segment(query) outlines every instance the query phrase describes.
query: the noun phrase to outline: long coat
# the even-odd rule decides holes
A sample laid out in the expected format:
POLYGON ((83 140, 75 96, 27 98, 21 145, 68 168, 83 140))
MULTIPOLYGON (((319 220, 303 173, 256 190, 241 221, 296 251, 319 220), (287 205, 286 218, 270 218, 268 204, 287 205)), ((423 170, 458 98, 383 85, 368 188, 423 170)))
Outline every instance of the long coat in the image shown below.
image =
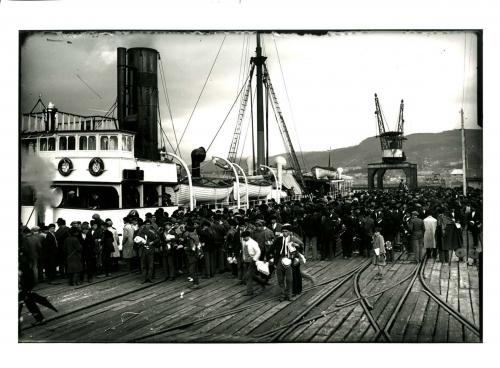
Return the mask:
POLYGON ((423 239, 425 230, 423 220, 417 217, 413 218, 411 218, 408 223, 408 227, 410 234, 410 240, 412 240, 423 239))
POLYGON ((77 237, 69 235, 64 242, 64 248, 66 256, 67 266, 67 273, 74 273, 81 272, 83 267, 82 266, 82 246, 79 241, 77 237))
POLYGON ((423 220, 425 229, 424 236, 424 248, 436 248, 436 239, 435 235, 437 226, 437 221, 434 217, 430 216, 428 216, 423 220))
POLYGON ((131 224, 126 224, 123 230, 123 239, 122 243, 123 257, 125 259, 129 259, 134 257, 135 256, 134 245, 134 230, 131 224))
POLYGON ((443 237, 442 250, 454 250, 462 247, 463 240, 462 238, 462 234, 461 230, 457 228, 455 222, 449 218, 444 217, 443 224, 444 227, 443 232, 443 237))

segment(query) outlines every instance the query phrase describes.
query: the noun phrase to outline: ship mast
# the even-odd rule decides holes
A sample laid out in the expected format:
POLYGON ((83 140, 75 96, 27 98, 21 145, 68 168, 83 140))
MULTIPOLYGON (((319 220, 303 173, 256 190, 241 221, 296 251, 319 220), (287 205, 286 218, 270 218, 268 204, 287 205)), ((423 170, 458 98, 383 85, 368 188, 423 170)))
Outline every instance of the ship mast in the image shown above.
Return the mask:
POLYGON ((464 113, 462 108, 460 112, 461 114, 461 128, 462 148, 462 157, 463 185, 463 195, 467 197, 467 190, 466 169, 466 144, 465 140, 464 119, 464 113))
POLYGON ((256 160, 254 163, 254 170, 258 170, 261 165, 266 165, 265 140, 264 124, 263 93, 263 65, 266 59, 267 58, 262 56, 262 50, 260 40, 260 33, 257 31, 257 38, 256 57, 252 58, 252 62, 255 64, 256 68, 257 106, 257 153, 256 160))

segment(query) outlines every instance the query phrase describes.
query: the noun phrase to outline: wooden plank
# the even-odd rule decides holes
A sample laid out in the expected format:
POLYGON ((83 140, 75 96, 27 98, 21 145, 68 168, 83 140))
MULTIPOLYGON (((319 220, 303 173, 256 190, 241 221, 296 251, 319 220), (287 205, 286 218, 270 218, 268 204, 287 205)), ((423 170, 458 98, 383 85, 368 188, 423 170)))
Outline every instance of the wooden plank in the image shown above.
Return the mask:
MULTIPOLYGON (((436 328, 439 307, 437 303, 430 298, 429 298, 419 334, 418 335, 418 342, 429 343, 433 341, 433 338, 436 328)), ((432 269, 430 270, 429 277, 426 281, 430 288, 439 294, 440 284, 440 273, 441 263, 436 261, 432 265, 432 269)))
POLYGON ((414 308, 420 292, 410 291, 406 300, 396 318, 394 321, 393 325, 390 329, 389 332, 393 341, 398 342, 402 342, 407 325, 414 308))
POLYGON ((403 341, 408 342, 417 342, 418 340, 419 333, 423 324, 425 314, 429 300, 428 296, 422 292, 420 292, 414 309, 409 319, 408 325, 406 329, 404 334, 403 341))
POLYGON ((350 337, 350 333, 354 330, 358 322, 364 314, 363 308, 358 304, 353 308, 352 312, 346 320, 334 334, 338 336, 338 341, 346 342, 353 341, 350 337))
POLYGON ((459 272, 459 288, 462 289, 469 289, 470 287, 469 276, 468 267, 466 263, 464 262, 460 262, 458 266, 459 272))
MULTIPOLYGON (((459 309, 458 300, 458 290, 459 286, 458 273, 458 262, 452 262, 450 269, 450 279, 448 285, 448 296, 447 301, 453 309, 457 310, 459 309)), ((449 325, 449 329, 448 338, 450 342, 463 342, 463 328, 460 322, 453 317, 450 316, 449 325)))
POLYGON ((480 305, 479 290, 477 289, 470 289, 471 300, 473 317, 474 317, 474 321, 475 325, 480 327, 480 305))

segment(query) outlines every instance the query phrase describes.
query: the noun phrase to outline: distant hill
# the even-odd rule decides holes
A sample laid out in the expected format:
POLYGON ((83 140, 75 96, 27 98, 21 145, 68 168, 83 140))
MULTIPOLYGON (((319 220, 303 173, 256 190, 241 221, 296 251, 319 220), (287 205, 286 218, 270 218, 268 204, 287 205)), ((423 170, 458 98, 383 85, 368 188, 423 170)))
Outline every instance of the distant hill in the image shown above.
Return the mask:
MULTIPOLYGON (((461 168, 462 163, 461 152, 461 133, 459 129, 437 133, 420 133, 408 135, 403 147, 407 157, 407 161, 418 165, 418 169, 438 172, 447 171, 453 168, 461 168)), ((335 167, 343 167, 346 174, 353 173, 366 172, 367 163, 381 162, 381 153, 380 140, 374 136, 363 140, 359 145, 331 150, 331 164, 335 167)), ((482 171, 483 154, 482 145, 482 130, 471 129, 466 131, 466 139, 468 166, 473 171, 482 171)), ((316 165, 328 166, 329 151, 316 151, 310 152, 296 153, 301 164, 303 156, 307 170, 316 165)))
MULTIPOLYGON (((459 129, 436 133, 419 133, 406 136, 407 140, 404 143, 404 149, 408 162, 417 163, 419 171, 448 172, 454 168, 462 168, 461 147, 461 133, 459 129)), ((381 153, 380 140, 374 136, 363 140, 359 145, 331 150, 331 166, 344 168, 344 173, 348 175, 360 173, 366 174, 366 167, 368 163, 381 162, 381 153)), ((480 176, 482 171, 483 155, 483 138, 481 129, 467 129, 466 134, 466 141, 469 173, 476 172, 472 176, 480 176)), ((297 156, 301 165, 305 162, 305 168, 308 172, 313 166, 328 166, 329 151, 312 151, 301 153, 297 151, 297 156)), ((209 162, 202 163, 204 173, 221 171, 209 162)), ((271 165, 274 160, 277 155, 270 157, 271 165)), ((241 166, 246 170, 246 162, 242 162, 241 166)), ((287 154, 279 154, 285 157, 287 154)))

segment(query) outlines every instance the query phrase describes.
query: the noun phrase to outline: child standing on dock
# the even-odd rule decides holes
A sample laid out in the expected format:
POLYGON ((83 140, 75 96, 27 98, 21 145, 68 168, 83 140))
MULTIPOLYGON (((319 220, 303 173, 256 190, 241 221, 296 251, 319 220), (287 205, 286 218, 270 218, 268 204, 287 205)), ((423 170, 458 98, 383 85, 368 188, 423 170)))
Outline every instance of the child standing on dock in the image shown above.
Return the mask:
POLYGON ((386 266, 385 257, 385 253, 384 238, 380 233, 381 229, 378 225, 375 229, 375 232, 372 237, 372 241, 374 253, 373 264, 377 266, 378 270, 375 277, 378 279, 382 278, 382 275, 380 266, 386 266))

